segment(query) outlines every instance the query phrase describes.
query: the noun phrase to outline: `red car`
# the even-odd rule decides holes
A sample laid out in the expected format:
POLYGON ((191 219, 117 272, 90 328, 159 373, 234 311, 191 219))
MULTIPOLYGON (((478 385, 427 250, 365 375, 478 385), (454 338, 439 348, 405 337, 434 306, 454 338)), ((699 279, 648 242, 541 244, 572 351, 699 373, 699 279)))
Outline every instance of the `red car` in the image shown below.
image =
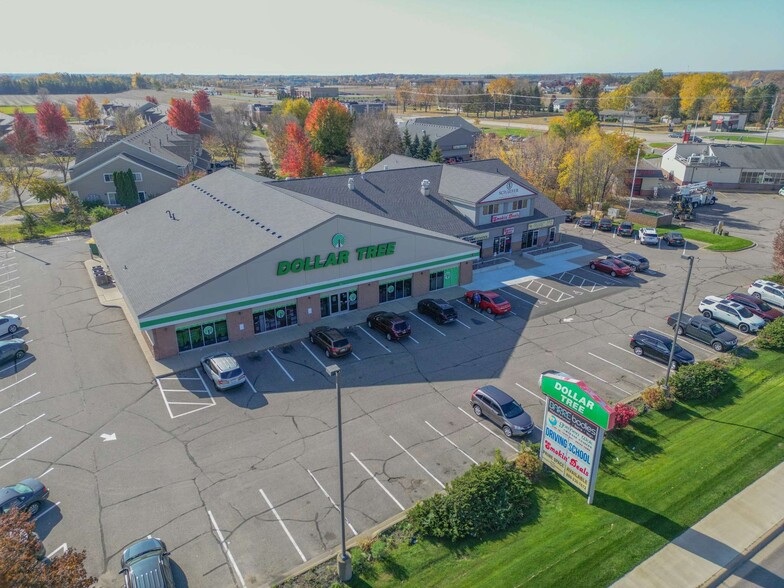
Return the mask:
POLYGON ((765 302, 752 295, 741 293, 731 293, 726 296, 726 300, 731 300, 744 306, 753 314, 764 319, 766 323, 770 322, 784 315, 782 311, 775 309, 765 302))
POLYGON ((482 291, 472 290, 465 293, 465 303, 472 306, 474 305, 474 296, 477 292, 481 298, 477 309, 485 311, 489 314, 501 315, 511 311, 511 304, 501 296, 491 291, 482 291))
POLYGON ((603 257, 592 260, 589 265, 590 269, 607 273, 614 277, 619 276, 627 276, 633 272, 633 268, 619 260, 615 258, 609 258, 603 257))

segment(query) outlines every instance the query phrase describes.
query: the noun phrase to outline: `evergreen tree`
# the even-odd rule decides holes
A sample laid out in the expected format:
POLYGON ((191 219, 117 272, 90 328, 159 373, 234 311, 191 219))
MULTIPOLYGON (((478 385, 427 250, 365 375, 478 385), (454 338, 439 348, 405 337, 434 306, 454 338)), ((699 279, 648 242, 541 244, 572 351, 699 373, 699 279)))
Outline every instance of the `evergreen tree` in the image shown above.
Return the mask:
POLYGON ((117 203, 125 208, 129 208, 139 204, 138 193, 132 172, 129 168, 126 172, 113 172, 113 181, 116 189, 117 199, 117 203))
POLYGON ((418 151, 418 158, 424 160, 428 160, 430 156, 432 149, 432 143, 427 133, 423 133, 423 135, 418 151))
POLYGON ((430 156, 429 154, 428 160, 433 162, 442 163, 443 156, 440 147, 436 144, 431 151, 430 156))
POLYGON ((256 175, 267 177, 273 179, 277 179, 277 175, 272 165, 266 160, 261 152, 259 154, 259 167, 256 175))
POLYGON ((404 152, 409 151, 411 150, 412 142, 410 134, 408 128, 405 128, 403 134, 403 146, 404 152))
POLYGON ((350 158, 349 166, 351 173, 358 173, 358 169, 355 158, 355 157, 352 151, 350 158))
POLYGON ((420 143, 419 136, 415 135, 413 140, 411 143, 410 149, 411 157, 420 158, 419 151, 420 153, 420 143))
POLYGON ((65 198, 69 209, 69 221, 73 226, 75 231, 83 230, 89 223, 89 217, 80 198, 73 194, 71 194, 65 198))
POLYGON ((24 211, 24 215, 21 222, 20 228, 20 232, 25 239, 31 239, 40 235, 40 223, 38 217, 28 211, 24 211))

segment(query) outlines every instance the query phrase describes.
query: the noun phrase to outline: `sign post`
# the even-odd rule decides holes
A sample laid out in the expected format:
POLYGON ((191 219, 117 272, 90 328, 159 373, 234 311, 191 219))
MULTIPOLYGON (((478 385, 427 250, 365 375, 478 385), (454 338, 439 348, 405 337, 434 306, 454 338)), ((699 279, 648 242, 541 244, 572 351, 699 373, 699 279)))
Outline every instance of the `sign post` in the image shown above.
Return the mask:
POLYGON ((588 504, 592 504, 600 459, 604 432, 614 426, 615 414, 612 408, 583 382, 561 372, 550 370, 540 376, 540 388, 548 396, 542 429, 543 436, 540 452, 540 460, 588 497, 588 504))

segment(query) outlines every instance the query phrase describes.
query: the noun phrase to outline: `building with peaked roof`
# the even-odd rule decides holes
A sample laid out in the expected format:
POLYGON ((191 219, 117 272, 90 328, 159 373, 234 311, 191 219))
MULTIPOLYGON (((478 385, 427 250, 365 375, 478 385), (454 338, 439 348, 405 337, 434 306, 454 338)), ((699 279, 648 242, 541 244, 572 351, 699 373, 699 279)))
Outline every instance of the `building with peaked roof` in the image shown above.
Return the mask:
POLYGON ((402 135, 407 129, 412 139, 418 135, 420 142, 425 134, 429 137, 433 144, 439 147, 445 160, 462 161, 470 159, 477 138, 482 131, 461 117, 449 117, 439 117, 411 119, 398 126, 402 135))
POLYGON ((669 179, 681 185, 709 181, 718 190, 759 191, 778 191, 784 184, 784 145, 734 144, 701 144, 686 143, 673 145, 662 154, 661 169, 669 179))
POLYGON ((179 181, 195 170, 206 171, 209 166, 209 155, 201 146, 201 137, 197 134, 186 134, 160 121, 126 137, 112 136, 105 142, 79 151, 69 171, 70 180, 66 184, 71 191, 83 200, 100 201, 109 206, 117 205, 115 187, 112 172, 132 170, 141 202, 171 190, 177 186, 179 181))

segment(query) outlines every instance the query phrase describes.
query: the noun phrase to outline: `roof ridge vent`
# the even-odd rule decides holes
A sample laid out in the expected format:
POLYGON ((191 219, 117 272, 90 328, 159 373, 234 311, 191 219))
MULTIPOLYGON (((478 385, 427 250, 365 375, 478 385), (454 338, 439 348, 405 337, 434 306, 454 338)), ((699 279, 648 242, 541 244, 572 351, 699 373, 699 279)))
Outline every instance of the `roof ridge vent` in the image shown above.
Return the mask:
POLYGON ((424 179, 421 183, 420 191, 423 196, 430 196, 430 182, 428 179, 424 179))

